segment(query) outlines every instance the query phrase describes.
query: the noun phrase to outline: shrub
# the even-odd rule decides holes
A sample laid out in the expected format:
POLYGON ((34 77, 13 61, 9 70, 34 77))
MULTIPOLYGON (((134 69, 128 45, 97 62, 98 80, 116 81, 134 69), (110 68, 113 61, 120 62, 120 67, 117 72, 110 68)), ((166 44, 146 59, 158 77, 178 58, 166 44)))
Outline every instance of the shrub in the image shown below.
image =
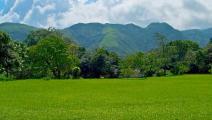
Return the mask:
POLYGON ((129 68, 124 68, 126 69, 122 69, 121 72, 121 77, 126 78, 138 78, 142 77, 142 75, 140 71, 141 70, 129 68))
POLYGON ((8 81, 12 80, 12 79, 5 76, 4 74, 0 74, 0 81, 8 81))
POLYGON ((74 79, 79 79, 80 77, 81 71, 79 67, 74 67, 72 71, 73 80, 74 79))
POLYGON ((165 70, 163 69, 161 69, 156 72, 156 76, 162 77, 160 76, 166 76, 165 70))
POLYGON ((212 75, 212 64, 210 64, 210 68, 209 71, 212 75))

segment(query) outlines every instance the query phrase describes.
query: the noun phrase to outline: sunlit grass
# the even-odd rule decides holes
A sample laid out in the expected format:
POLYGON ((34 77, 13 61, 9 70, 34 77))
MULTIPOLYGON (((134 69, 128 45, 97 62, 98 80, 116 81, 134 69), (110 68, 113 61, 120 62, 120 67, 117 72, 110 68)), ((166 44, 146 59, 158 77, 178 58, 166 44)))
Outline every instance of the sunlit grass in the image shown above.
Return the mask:
POLYGON ((0 82, 0 120, 82 120, 131 120, 146 119, 153 120, 157 119, 162 120, 208 120, 212 118, 212 75, 186 75, 184 76, 151 78, 143 79, 120 79, 88 80, 30 80, 20 81, 0 82))

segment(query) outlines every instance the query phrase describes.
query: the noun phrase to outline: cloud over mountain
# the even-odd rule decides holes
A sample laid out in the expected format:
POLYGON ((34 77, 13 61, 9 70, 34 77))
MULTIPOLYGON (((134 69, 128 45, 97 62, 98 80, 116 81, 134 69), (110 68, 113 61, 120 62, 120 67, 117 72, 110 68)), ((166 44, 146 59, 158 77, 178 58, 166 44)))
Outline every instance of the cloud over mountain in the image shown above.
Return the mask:
POLYGON ((92 22, 111 23, 120 23, 124 24, 129 23, 133 23, 141 26, 145 26, 152 22, 160 22, 164 21, 179 29, 196 28, 206 28, 212 25, 212 1, 210 0, 151 0, 0 0, 0 22, 17 22, 29 24, 34 26, 47 27, 52 26, 60 28, 71 25, 81 22, 86 23, 92 22))

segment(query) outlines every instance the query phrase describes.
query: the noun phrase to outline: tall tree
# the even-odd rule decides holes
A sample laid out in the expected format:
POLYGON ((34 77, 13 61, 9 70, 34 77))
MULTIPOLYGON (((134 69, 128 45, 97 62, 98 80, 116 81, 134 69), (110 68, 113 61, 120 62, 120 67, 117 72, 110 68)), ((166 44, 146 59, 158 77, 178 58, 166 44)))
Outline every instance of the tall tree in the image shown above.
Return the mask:
POLYGON ((169 65, 170 60, 169 53, 171 49, 170 50, 168 46, 167 48, 168 41, 170 41, 166 38, 167 37, 159 33, 156 33, 156 37, 158 44, 158 50, 157 50, 159 57, 158 55, 158 59, 160 59, 160 64, 161 62, 160 66, 161 64, 161 69, 163 69, 164 73, 165 76, 167 74, 167 70, 168 70, 170 69, 168 63, 169 65))
POLYGON ((54 35, 56 35, 62 37, 62 35, 59 31, 54 28, 51 28, 51 27, 47 29, 41 29, 34 31, 33 31, 29 34, 24 42, 29 46, 31 46, 36 45, 39 41, 44 39, 49 36, 54 35))
POLYGON ((144 53, 139 52, 131 55, 126 56, 121 62, 120 64, 121 72, 122 77, 141 77, 143 73, 144 70, 143 66, 145 63, 144 64, 145 60, 144 62, 145 56, 144 58, 144 53))
POLYGON ((82 76, 86 78, 91 78, 89 77, 98 78, 102 77, 113 78, 118 77, 119 73, 119 68, 118 66, 119 62, 119 58, 116 53, 110 52, 102 48, 98 48, 100 49, 96 49, 94 52, 90 53, 87 53, 83 56, 81 60, 81 64, 82 76))
POLYGON ((195 42, 188 40, 175 40, 177 41, 173 41, 168 44, 168 46, 172 46, 175 47, 176 51, 177 59, 179 60, 183 60, 186 55, 187 52, 191 50, 191 51, 195 51, 199 50, 199 45, 195 42))
POLYGON ((68 46, 65 42, 63 38, 63 37, 55 35, 51 35, 42 40, 40 40, 37 44, 37 45, 31 47, 30 50, 30 57, 33 59, 31 59, 33 62, 33 68, 36 70, 41 72, 41 75, 39 76, 44 77, 45 75, 46 74, 53 75, 54 78, 59 78, 59 79, 66 76, 69 76, 69 74, 74 67, 76 67, 79 62, 78 58, 76 56, 72 55, 70 55, 68 50, 68 46))
POLYGON ((198 44, 195 42, 188 40, 176 40, 176 41, 169 42, 167 46, 173 48, 168 51, 174 50, 170 56, 171 61, 170 62, 170 68, 172 73, 177 74, 182 74, 187 72, 196 71, 197 71, 195 63, 196 53, 199 49, 200 49, 198 44))
POLYGON ((13 51, 14 54, 13 54, 15 58, 14 62, 15 66, 14 64, 12 73, 15 78, 18 79, 30 78, 29 74, 30 70, 30 66, 28 56, 28 49, 26 45, 22 43, 18 42, 12 42, 13 49, 14 53, 13 51))
POLYGON ((11 40, 9 36, 10 35, 5 34, 7 33, 1 32, 0 33, 0 62, 1 72, 6 72, 7 77, 8 77, 13 65, 13 58, 14 58, 12 53, 12 49, 11 40))
POLYGON ((206 54, 206 61, 205 61, 207 65, 209 70, 208 70, 211 74, 212 72, 212 41, 210 41, 206 47, 205 49, 207 50, 205 50, 206 54))

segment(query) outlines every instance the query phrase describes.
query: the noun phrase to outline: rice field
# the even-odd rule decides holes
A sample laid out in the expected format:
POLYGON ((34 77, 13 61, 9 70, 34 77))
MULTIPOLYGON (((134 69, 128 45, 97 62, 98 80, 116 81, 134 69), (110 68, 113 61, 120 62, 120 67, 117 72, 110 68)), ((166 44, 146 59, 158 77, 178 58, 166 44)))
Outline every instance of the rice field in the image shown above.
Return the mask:
POLYGON ((212 120, 212 75, 183 75, 185 76, 167 77, 159 77, 143 79, 111 79, 67 80, 22 80, 16 81, 0 82, 0 120, 212 120))

